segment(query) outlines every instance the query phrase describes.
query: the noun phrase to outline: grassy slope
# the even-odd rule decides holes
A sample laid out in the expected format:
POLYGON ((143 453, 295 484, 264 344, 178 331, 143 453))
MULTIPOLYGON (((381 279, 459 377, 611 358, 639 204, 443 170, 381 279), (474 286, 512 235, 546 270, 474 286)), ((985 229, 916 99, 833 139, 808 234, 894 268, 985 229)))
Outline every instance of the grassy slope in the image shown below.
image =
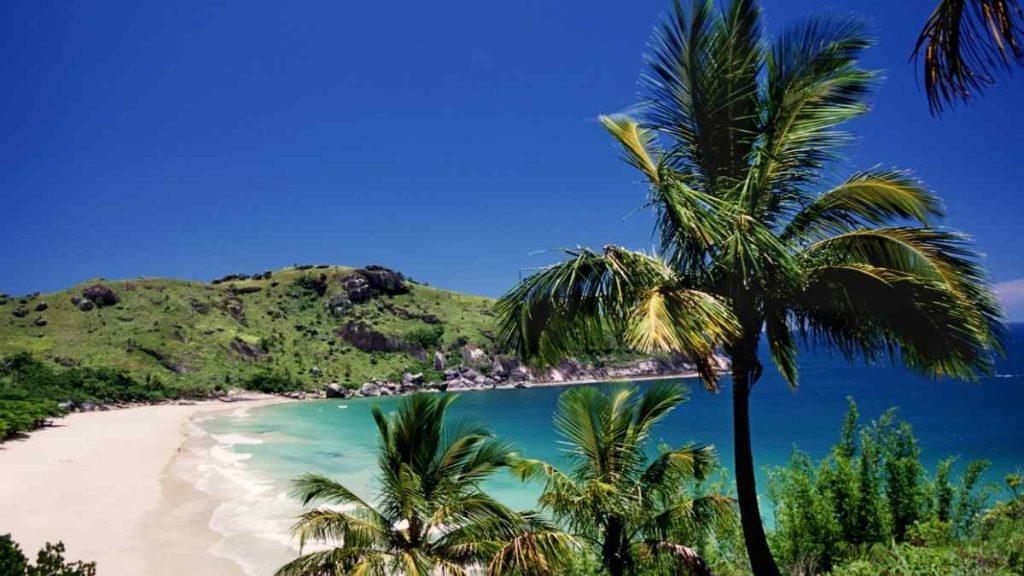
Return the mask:
POLYGON ((410 283, 411 293, 392 297, 382 296, 357 306, 341 319, 332 318, 322 306, 331 295, 341 290, 336 280, 351 268, 335 267, 302 271, 292 268, 276 271, 270 279, 242 281, 216 285, 179 280, 145 279, 126 281, 89 281, 65 291, 37 296, 22 304, 17 297, 0 306, 0 358, 23 350, 49 362, 71 360, 84 366, 121 368, 138 377, 152 376, 184 388, 208 389, 217 384, 230 384, 263 368, 291 374, 311 387, 333 382, 354 386, 372 378, 385 378, 417 362, 403 353, 364 353, 337 338, 332 331, 344 321, 360 319, 382 332, 399 336, 423 322, 401 318, 381 306, 385 302, 412 312, 434 314, 442 320, 445 330, 441 346, 450 347, 459 340, 487 345, 486 333, 492 323, 491 300, 410 283), (85 287, 97 283, 113 288, 120 298, 119 304, 84 312, 70 302, 85 287), (228 349, 235 337, 268 348, 269 354, 257 362, 243 357, 228 349), (301 275, 329 276, 328 291, 322 298, 293 284, 301 275), (244 324, 227 310, 235 288, 260 287, 261 292, 234 295, 243 306, 244 324), (176 374, 140 348, 158 351, 173 363, 188 366, 188 374, 176 374), (26 308, 30 314, 20 319, 11 313, 17 308, 26 308), (210 306, 206 315, 196 310, 193 301, 210 306), (33 310, 42 301, 50 307, 41 313, 33 310), (40 328, 32 323, 41 316, 48 324, 40 328))

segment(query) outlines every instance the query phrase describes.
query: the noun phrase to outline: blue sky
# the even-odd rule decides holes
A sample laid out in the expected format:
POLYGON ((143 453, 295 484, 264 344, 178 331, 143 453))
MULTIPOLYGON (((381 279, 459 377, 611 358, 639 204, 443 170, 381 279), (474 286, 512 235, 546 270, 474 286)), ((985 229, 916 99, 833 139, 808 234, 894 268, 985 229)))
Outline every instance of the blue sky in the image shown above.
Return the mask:
MULTIPOLYGON (((497 296, 526 269, 554 261, 558 247, 615 243, 650 248, 650 215, 636 213, 644 191, 595 121, 597 114, 623 110, 634 102, 645 42, 669 0, 622 2, 486 2, 457 0, 435 3, 302 2, 100 3, 9 1, 0 6, 0 47, 5 55, 0 77, 5 103, 0 109, 0 229, 0 292, 52 291, 91 277, 167 276, 204 279, 235 271, 249 272, 301 262, 382 263, 438 286, 497 296)), ((1024 81, 1010 78, 971 108, 931 119, 907 55, 933 1, 852 0, 827 2, 764 0, 769 29, 821 9, 862 15, 873 27, 879 44, 866 55, 866 65, 886 71, 873 114, 851 126, 859 138, 849 152, 849 169, 881 165, 912 168, 947 201, 948 225, 973 234, 996 282, 1024 277, 1019 220, 1024 208, 1020 171, 1024 81)))

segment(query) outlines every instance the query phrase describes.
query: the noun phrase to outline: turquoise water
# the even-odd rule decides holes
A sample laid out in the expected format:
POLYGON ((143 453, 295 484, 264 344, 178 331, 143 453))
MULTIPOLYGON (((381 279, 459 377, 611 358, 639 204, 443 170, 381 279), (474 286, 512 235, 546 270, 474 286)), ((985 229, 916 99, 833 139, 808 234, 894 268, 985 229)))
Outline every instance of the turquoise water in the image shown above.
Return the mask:
MULTIPOLYGON (((875 418, 892 405, 899 407, 900 415, 914 426, 928 467, 949 455, 960 455, 964 460, 985 458, 993 462, 987 479, 1000 482, 1004 474, 1024 465, 1024 331, 1024 326, 1013 327, 1008 345, 1008 357, 999 363, 997 375, 977 383, 924 379, 894 367, 853 365, 827 355, 805 352, 801 360, 801 386, 793 392, 768 368, 751 397, 755 454, 763 478, 764 467, 784 464, 796 447, 820 458, 836 439, 847 396, 855 396, 863 419, 875 418)), ((373 399, 331 400, 273 405, 209 419, 200 425, 240 457, 232 464, 270 488, 261 492, 280 502, 290 478, 309 470, 332 476, 370 499, 374 493, 376 434, 370 415, 370 406, 379 405, 388 411, 399 398, 373 399)), ((453 406, 453 416, 486 422, 496 434, 516 445, 523 455, 555 461, 561 458, 559 445, 550 423, 561 388, 534 388, 530 389, 463 393, 453 406)), ((730 399, 727 380, 719 394, 709 394, 694 380, 683 380, 690 389, 690 400, 671 414, 656 430, 656 437, 672 444, 694 442, 714 445, 726 465, 732 460, 730 399)), ((488 486, 503 501, 519 508, 533 507, 539 486, 524 486, 510 476, 500 476, 488 486)), ((261 514, 260 505, 253 503, 250 513, 261 514)))

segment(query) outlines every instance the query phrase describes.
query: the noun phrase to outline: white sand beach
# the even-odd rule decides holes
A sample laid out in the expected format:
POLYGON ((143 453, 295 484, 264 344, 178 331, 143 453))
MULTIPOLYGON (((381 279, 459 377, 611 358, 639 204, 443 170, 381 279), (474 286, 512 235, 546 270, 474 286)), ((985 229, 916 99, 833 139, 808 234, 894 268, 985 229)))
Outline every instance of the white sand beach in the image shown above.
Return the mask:
POLYGON ((188 405, 147 406, 104 412, 75 413, 54 422, 54 426, 34 432, 26 439, 0 444, 0 533, 10 533, 30 557, 46 542, 64 541, 68 558, 96 561, 99 575, 109 576, 168 573, 202 575, 241 575, 238 565, 208 552, 217 537, 208 527, 210 516, 217 504, 194 487, 167 472, 186 439, 189 419, 199 414, 282 401, 278 398, 265 397, 238 402, 209 401, 188 405))

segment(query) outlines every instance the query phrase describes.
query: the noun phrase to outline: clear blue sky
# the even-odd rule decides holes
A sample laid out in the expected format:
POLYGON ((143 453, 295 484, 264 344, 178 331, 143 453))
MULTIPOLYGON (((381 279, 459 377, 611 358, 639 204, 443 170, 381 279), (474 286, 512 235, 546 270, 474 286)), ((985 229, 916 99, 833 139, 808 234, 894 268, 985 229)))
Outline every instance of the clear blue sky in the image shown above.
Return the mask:
MULTIPOLYGON (((438 286, 496 296, 515 282, 521 269, 551 263, 558 247, 614 243, 650 248, 650 216, 633 214, 645 192, 594 120, 597 114, 622 110, 634 103, 645 42, 670 0, 538 2, 204 2, 96 3, 7 1, 0 8, 0 75, 4 104, 0 109, 0 292, 51 291, 91 277, 165 276, 204 279, 234 271, 249 272, 301 262, 382 263, 438 286)), ((860 14, 873 25, 878 41, 865 63, 887 73, 872 115, 852 126, 860 139, 850 151, 850 169, 880 164, 913 169, 946 199, 950 226, 973 233, 997 282, 1024 276, 1020 219, 1024 211, 1021 140, 1024 130, 1024 80, 1008 80, 973 107, 936 120, 930 117, 907 54, 933 2, 764 0, 769 29, 821 9, 860 14)))

